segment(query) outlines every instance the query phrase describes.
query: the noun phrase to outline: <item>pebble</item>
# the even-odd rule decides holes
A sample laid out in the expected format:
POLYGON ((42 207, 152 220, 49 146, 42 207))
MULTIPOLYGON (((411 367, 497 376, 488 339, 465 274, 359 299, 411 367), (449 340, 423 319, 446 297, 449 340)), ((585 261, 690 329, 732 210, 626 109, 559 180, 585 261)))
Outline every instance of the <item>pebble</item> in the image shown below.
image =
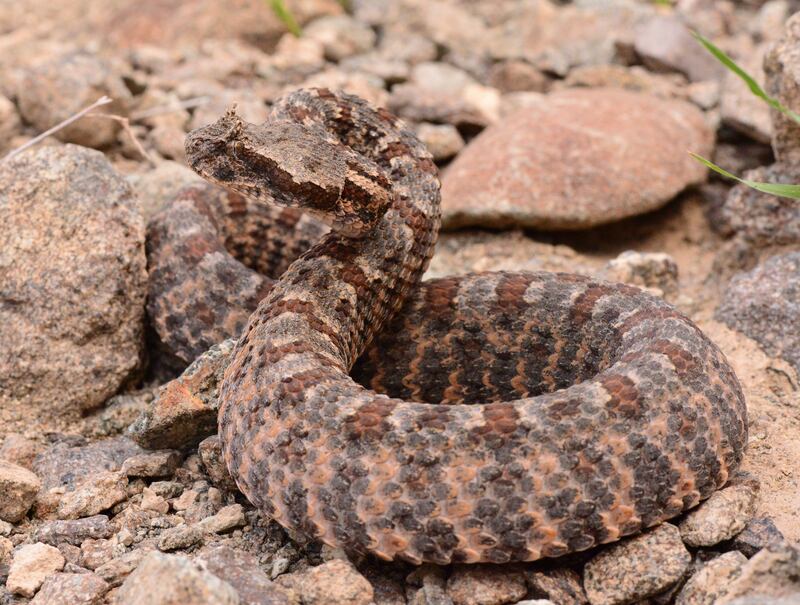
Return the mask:
POLYGON ((369 51, 375 45, 376 35, 372 28, 348 15, 334 15, 322 17, 308 24, 304 29, 303 36, 320 42, 324 50, 325 58, 331 61, 338 62, 346 58, 369 51))
POLYGON ((32 600, 30 605, 102 605, 104 596, 110 587, 104 580, 92 573, 56 573, 47 577, 42 585, 40 590, 32 600))
MULTIPOLYGON (((738 76, 731 72, 726 72, 721 92, 720 117, 724 124, 760 142, 769 143, 771 139, 772 129, 770 110, 769 105, 752 93, 748 87, 738 76)), ((736 57, 737 63, 758 82, 764 82, 763 59, 769 45, 765 43, 751 50, 741 57, 736 57)))
POLYGON ((685 153, 688 148, 702 155, 710 153, 713 136, 697 107, 683 101, 658 99, 644 94, 616 89, 570 89, 544 96, 540 102, 508 116, 479 135, 456 158, 445 173, 442 186, 444 226, 453 228, 471 225, 499 227, 520 226, 547 229, 570 229, 585 228, 643 213, 664 205, 683 189, 705 180, 705 170, 685 153))
POLYGON ((76 519, 96 515, 127 499, 127 479, 121 473, 112 471, 97 474, 86 478, 74 491, 67 492, 61 497, 57 511, 58 519, 76 519))
POLYGON ((166 552, 188 548, 203 541, 203 532, 201 528, 195 525, 182 525, 167 530, 161 533, 158 543, 159 550, 166 552))
POLYGON ((7 433, 0 448, 0 459, 16 464, 30 470, 33 470, 33 462, 41 448, 38 443, 17 433, 7 433))
POLYGON ((136 570, 128 576, 116 595, 117 602, 127 605, 180 605, 188 603, 224 605, 238 605, 242 602, 233 587, 184 556, 152 553, 141 562, 136 570))
POLYGON ((719 605, 727 604, 738 598, 753 595, 757 595, 774 599, 781 597, 797 596, 800 591, 800 550, 787 544, 770 545, 761 550, 742 566, 741 571, 737 578, 729 583, 724 599, 718 600, 719 605))
POLYGON ((0 293, 0 340, 4 345, 0 356, 0 407, 18 414, 76 417, 106 401, 141 365, 146 274, 143 222, 129 186, 100 152, 68 144, 67 146, 35 148, 0 164, 0 223, 6 227, 0 232, 0 267, 4 289, 0 293))
MULTIPOLYGON (((27 72, 17 93, 21 116, 39 132, 44 131, 66 119, 98 100, 104 94, 113 99, 112 103, 97 108, 91 113, 125 115, 132 96, 121 78, 107 61, 87 52, 79 51, 53 57, 27 72)), ((87 147, 102 148, 114 143, 121 124, 112 119, 97 117, 84 117, 57 131, 53 136, 64 142, 73 143, 87 147)))
POLYGON ((581 583, 580 575, 572 569, 566 568, 555 568, 541 571, 531 571, 527 573, 527 583, 532 596, 546 598, 560 605, 585 605, 588 601, 581 583))
POLYGON ((94 539, 109 538, 113 533, 113 528, 107 515, 95 515, 75 520, 62 520, 48 521, 39 526, 34 535, 35 539, 40 542, 55 546, 65 543, 79 546, 88 538, 94 539))
POLYGON ((729 539, 741 532, 754 515, 758 501, 758 489, 757 484, 746 482, 731 485, 715 492, 695 509, 689 512, 678 526, 684 543, 693 547, 709 547, 729 539))
POLYGON ((545 92, 549 86, 549 79, 540 71, 525 61, 519 60, 509 60, 496 63, 489 69, 488 80, 489 85, 505 93, 526 91, 545 92))
POLYGON ((637 286, 651 290, 660 296, 672 297, 678 293, 678 265, 670 255, 663 253, 653 253, 633 251, 625 251, 616 258, 608 262, 606 266, 601 270, 600 275, 605 280, 624 283, 637 286))
POLYGON ((215 514, 200 521, 199 525, 203 530, 215 533, 222 533, 246 525, 246 520, 243 507, 239 504, 233 504, 224 507, 215 514))
POLYGON ((278 582, 283 587, 296 590, 300 594, 303 605, 369 605, 373 600, 373 590, 371 584, 347 562, 337 559, 309 569, 304 572, 281 576, 278 582))
POLYGON ((152 511, 162 514, 166 514, 169 510, 169 503, 162 497, 156 494, 156 492, 149 488, 145 488, 142 492, 142 499, 140 505, 141 509, 152 511))
POLYGON ((730 327, 748 336, 760 344, 768 354, 780 356, 800 371, 800 333, 786 328, 800 324, 800 251, 770 257, 751 271, 736 275, 730 282, 715 313, 715 317, 730 327))
POLYGON ((222 453, 222 446, 218 435, 214 435, 201 441, 198 447, 198 452, 205 468, 212 482, 219 488, 230 491, 235 491, 237 487, 226 466, 222 453))
POLYGON ((740 576, 741 569, 748 560, 742 553, 735 551, 725 553, 702 566, 686 583, 677 596, 675 605, 714 605, 719 599, 725 595, 731 582, 740 576))
POLYGON ((747 557, 751 557, 765 547, 782 543, 785 539, 783 535, 770 518, 766 517, 756 517, 747 523, 744 530, 735 537, 731 543, 731 547, 741 552, 747 557))
POLYGON ((238 594, 243 604, 252 605, 293 605, 295 601, 291 592, 272 582, 260 566, 257 558, 250 553, 224 545, 219 545, 199 553, 198 558, 210 572, 232 586, 238 594))
POLYGON ((520 569, 494 566, 469 565, 456 567, 448 578, 446 588, 446 594, 451 598, 454 605, 500 605, 517 602, 527 594, 527 588, 524 574, 520 569))
POLYGON ((719 79, 724 75, 724 67, 709 53, 705 52, 691 34, 689 28, 679 17, 671 15, 657 15, 637 26, 635 31, 634 48, 647 67, 655 71, 671 70, 683 73, 692 81, 719 79))
POLYGON ((131 551, 108 561, 108 557, 103 557, 106 562, 96 566, 94 570, 97 575, 114 587, 121 585, 126 578, 135 570, 137 569, 141 562, 150 552, 142 549, 131 551))
POLYGON ((33 504, 41 485, 39 478, 29 470, 13 463, 0 459, 0 520, 15 523, 23 519, 33 504))
POLYGON ((10 560, 10 556, 13 550, 14 546, 12 542, 7 538, 0 536, 0 563, 10 560))
POLYGON ((450 159, 455 156, 464 148, 465 144, 464 139, 455 127, 449 124, 432 124, 426 122, 419 124, 416 128, 416 134, 432 155, 435 162, 442 162, 450 159))
POLYGON ((61 570, 65 564, 65 559, 57 548, 41 543, 35 543, 19 547, 14 553, 5 587, 13 593, 29 598, 33 596, 40 587, 48 575, 61 570))
POLYGON ((682 543, 678 528, 668 523, 664 523, 647 532, 613 545, 592 558, 584 567, 584 588, 591 605, 621 605, 656 595, 679 581, 687 570, 692 557, 682 543))
POLYGON ((170 477, 180 465, 182 458, 180 452, 173 450, 163 450, 165 451, 150 452, 141 454, 128 458, 123 465, 121 471, 129 477, 138 477, 155 478, 170 477))

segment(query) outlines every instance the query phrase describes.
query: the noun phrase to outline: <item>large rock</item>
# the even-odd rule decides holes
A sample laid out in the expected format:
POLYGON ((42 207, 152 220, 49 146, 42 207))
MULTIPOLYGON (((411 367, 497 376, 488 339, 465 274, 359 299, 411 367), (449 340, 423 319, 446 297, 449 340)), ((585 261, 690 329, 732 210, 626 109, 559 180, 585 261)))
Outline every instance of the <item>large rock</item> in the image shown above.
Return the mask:
POLYGON ((76 415, 103 403, 139 368, 142 348, 146 269, 143 222, 129 187, 101 153, 81 147, 69 145, 61 147, 44 147, 29 151, 0 164, 0 291, 0 408, 51 415, 76 415))
MULTIPOLYGON (((800 114, 800 13, 796 13, 786 24, 783 39, 774 45, 766 55, 764 61, 764 71, 766 75, 766 88, 768 93, 778 99, 783 105, 800 114)), ((777 160, 790 166, 800 167, 800 124, 777 110, 772 110, 773 132, 772 146, 777 160)))
POLYGON ((653 210, 665 204, 684 188, 705 180, 705 169, 687 155, 687 149, 707 156, 712 150, 713 136, 699 109, 685 102, 657 99, 648 95, 616 89, 574 90, 554 93, 509 116, 502 122, 488 128, 463 151, 445 173, 443 181, 443 219, 446 227, 473 225, 501 227, 511 225, 548 229, 568 229, 585 228, 653 210))
POLYGON ((800 333, 796 328, 800 323, 800 251, 771 257, 749 272, 739 274, 732 279, 716 312, 717 319, 757 341, 768 354, 781 357, 800 370, 800 333))

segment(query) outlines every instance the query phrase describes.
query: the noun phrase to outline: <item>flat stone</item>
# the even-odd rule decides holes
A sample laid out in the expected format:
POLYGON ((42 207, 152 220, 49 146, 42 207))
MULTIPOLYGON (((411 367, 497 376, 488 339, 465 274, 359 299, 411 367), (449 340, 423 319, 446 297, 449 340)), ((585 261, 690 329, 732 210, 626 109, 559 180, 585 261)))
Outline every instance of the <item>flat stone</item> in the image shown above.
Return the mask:
POLYGON ((635 30, 634 49, 642 59, 645 65, 654 71, 677 71, 683 73, 692 81, 719 79, 724 75, 724 69, 715 58, 703 50, 692 36, 688 27, 678 16, 668 15, 656 15, 639 25, 635 30))
POLYGON ((13 593, 29 598, 33 596, 42 584, 47 576, 62 569, 66 562, 63 556, 57 548, 41 543, 35 543, 20 547, 14 553, 6 583, 6 587, 13 593))
POLYGON ((243 507, 239 504, 233 504, 224 507, 215 514, 200 521, 199 525, 203 530, 215 533, 222 533, 246 525, 246 520, 243 507))
POLYGON ((800 332, 786 328, 800 324, 800 251, 770 257, 751 271, 738 274, 732 279, 723 295, 715 315, 717 319, 751 338, 760 344, 768 354, 781 357, 800 370, 800 332))
POLYGON ((370 605, 374 595, 371 584, 348 563, 339 559, 335 559, 321 565, 310 568, 304 572, 280 576, 280 584, 287 588, 296 590, 300 596, 304 605, 370 605))
POLYGON ((46 578, 40 590, 31 602, 31 605, 101 605, 105 594, 110 588, 106 582, 93 573, 55 573, 46 578))
POLYGON ((458 155, 443 176, 443 220, 446 227, 479 226, 507 227, 512 225, 545 229, 572 229, 585 228, 644 213, 664 205, 683 189, 705 180, 705 169, 685 153, 688 148, 704 156, 711 152, 713 136, 698 108, 684 101, 657 99, 647 95, 618 89, 571 89, 544 96, 541 101, 508 116, 479 135, 458 155))
POLYGON ((65 543, 80 546, 85 539, 98 539, 110 537, 114 531, 107 515, 95 515, 80 519, 72 520, 58 520, 46 522, 39 526, 34 534, 37 541, 54 546, 65 543))
POLYGON ((49 447, 34 459, 33 471, 41 478, 42 488, 46 490, 57 487, 72 490, 86 478, 101 472, 120 470, 125 460, 144 451, 127 437, 116 437, 87 444, 82 440, 76 443, 69 441, 61 441, 49 447))
POLYGON ((162 533, 158 542, 158 549, 165 552, 188 548, 203 541, 203 532, 201 528, 195 525, 181 525, 167 530, 162 533))
POLYGON ((180 449, 194 445, 216 431, 218 407, 218 387, 235 343, 235 339, 228 339, 210 349, 191 364, 180 377, 164 385, 159 391, 154 402, 130 428, 129 435, 142 446, 149 449, 166 448, 180 449))
POLYGON ((144 224, 128 184, 101 153, 82 147, 68 145, 34 148, 0 164, 0 223, 5 227, 0 233, 0 314, 0 407, 19 415, 78 417, 80 413, 98 406, 115 393, 141 365, 146 274, 144 247, 144 224))
POLYGON ((289 605, 294 603, 291 593, 272 581, 261 568, 255 556, 247 552, 235 549, 226 545, 219 545, 204 551, 198 554, 198 559, 203 562, 207 570, 229 584, 235 589, 244 605, 289 605))
POLYGON ((204 570, 185 556, 151 553, 141 562, 136 570, 125 581, 116 595, 117 602, 127 605, 183 605, 189 603, 195 603, 199 605, 239 605, 241 600, 233 587, 208 571, 204 570))
POLYGON ((731 551, 713 559, 701 567, 686 583, 676 598, 675 605, 714 605, 722 597, 726 595, 731 582, 740 576, 741 570, 747 559, 741 552, 731 551))
POLYGON ((566 568, 556 568, 542 571, 531 571, 527 573, 527 583, 532 596, 548 599, 561 605, 584 605, 589 602, 582 587, 580 575, 572 569, 566 568))
POLYGON ((15 523, 23 519, 33 504, 41 485, 39 478, 32 472, 16 464, 0 459, 0 520, 15 523))
POLYGON ((678 528, 668 523, 664 523, 651 530, 616 544, 592 558, 584 567, 584 587, 591 605, 621 605, 654 596, 672 586, 682 578, 691 560, 691 556, 682 543, 678 528))
POLYGON ((678 526, 684 543, 692 547, 713 546, 740 533, 755 514, 758 497, 757 483, 738 483, 717 491, 695 509, 689 512, 678 526))
POLYGON ((456 567, 451 574, 447 581, 446 594, 451 598, 454 605, 502 605, 508 603, 515 603, 527 594, 527 590, 524 573, 518 569, 507 569, 495 566, 469 565, 456 567))
POLYGON ((747 557, 751 557, 764 548, 771 545, 778 545, 785 541, 784 536, 771 519, 767 517, 756 517, 747 523, 744 530, 735 537, 731 543, 731 547, 742 553, 747 557))
POLYGON ((127 478, 119 472, 103 472, 85 478, 75 490, 66 493, 61 497, 56 513, 59 519, 75 519, 92 516, 109 509, 115 505, 127 499, 127 478))
POLYGON ((122 466, 121 472, 130 477, 142 477, 153 478, 170 477, 180 465, 182 458, 180 452, 173 450, 163 450, 165 451, 150 452, 137 455, 127 459, 122 466))

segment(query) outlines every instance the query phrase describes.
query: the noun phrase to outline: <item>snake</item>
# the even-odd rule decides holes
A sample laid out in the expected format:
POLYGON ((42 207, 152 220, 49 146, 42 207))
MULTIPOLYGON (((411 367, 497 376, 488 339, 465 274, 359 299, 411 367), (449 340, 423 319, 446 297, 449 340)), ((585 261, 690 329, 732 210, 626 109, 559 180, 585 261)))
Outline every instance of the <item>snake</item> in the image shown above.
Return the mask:
POLYGON ((747 411, 740 383, 722 352, 691 320, 662 299, 638 288, 565 273, 491 272, 422 280, 437 239, 442 214, 438 170, 421 141, 397 118, 351 94, 325 89, 301 89, 276 100, 264 124, 247 123, 231 108, 215 122, 186 135, 188 164, 220 193, 211 194, 200 187, 183 194, 152 226, 148 243, 151 283, 149 307, 157 332, 185 362, 225 336, 238 337, 221 384, 218 427, 224 460, 240 491, 265 515, 299 536, 380 559, 434 564, 530 561, 582 551, 645 530, 694 507, 728 482, 742 461, 747 437, 747 411))

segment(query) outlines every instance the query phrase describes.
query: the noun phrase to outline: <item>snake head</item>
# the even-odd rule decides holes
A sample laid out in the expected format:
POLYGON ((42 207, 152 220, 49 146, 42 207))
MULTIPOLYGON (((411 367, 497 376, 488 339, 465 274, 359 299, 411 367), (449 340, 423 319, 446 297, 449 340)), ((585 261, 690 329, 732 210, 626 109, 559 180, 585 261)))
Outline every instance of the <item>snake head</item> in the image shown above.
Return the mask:
POLYGON ((185 145, 188 162, 192 168, 205 179, 261 202, 301 208, 320 217, 342 234, 352 237, 360 237, 370 231, 385 213, 393 199, 392 184, 384 169, 371 160, 349 148, 319 126, 278 121, 255 125, 242 120, 232 108, 214 123, 192 131, 187 136, 185 145))

